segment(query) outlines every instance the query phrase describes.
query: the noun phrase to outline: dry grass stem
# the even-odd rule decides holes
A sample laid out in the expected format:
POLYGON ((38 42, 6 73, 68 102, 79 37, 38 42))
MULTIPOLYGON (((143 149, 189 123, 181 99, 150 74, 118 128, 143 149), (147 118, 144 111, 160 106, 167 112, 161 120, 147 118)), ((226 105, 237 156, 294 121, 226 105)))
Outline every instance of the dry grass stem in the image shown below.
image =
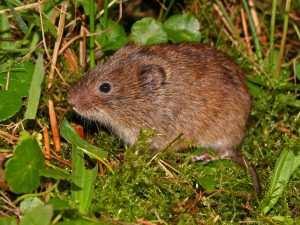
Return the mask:
POLYGON ((250 11, 252 16, 256 31, 257 35, 260 36, 261 32, 261 28, 258 16, 256 11, 254 2, 253 0, 249 0, 248 5, 249 3, 250 11))
POLYGON ((4 139, 7 143, 11 144, 15 144, 18 140, 18 137, 15 136, 8 133, 9 132, 1 131, 0 129, 0 138, 4 139))
POLYGON ((250 56, 251 55, 253 54, 251 44, 248 30, 248 26, 245 13, 243 8, 242 10, 241 8, 241 17, 243 30, 245 38, 245 39, 247 50, 250 56))
POLYGON ((49 128, 45 127, 43 129, 44 146, 44 153, 45 159, 50 160, 51 160, 51 156, 50 145, 49 134, 48 129, 49 128))
POLYGON ((218 5, 214 4, 213 3, 213 7, 216 12, 217 12, 224 24, 227 29, 228 30, 230 31, 231 29, 229 28, 231 28, 228 22, 224 16, 221 10, 220 10, 218 5))
POLYGON ((38 5, 39 7, 38 8, 40 21, 41 29, 42 36, 42 40, 45 52, 47 56, 48 60, 52 59, 51 58, 50 55, 48 51, 48 48, 46 42, 44 28, 43 21, 42 10, 41 5, 41 1, 39 1, 39 5, 38 5))
MULTIPOLYGON (((21 6, 20 6, 13 8, 15 12, 16 11, 25 11, 23 10, 33 9, 38 10, 38 9, 41 3, 42 5, 44 1, 39 1, 39 2, 28 4, 21 6)), ((0 15, 3 14, 8 13, 12 11, 11 9, 3 9, 1 10, 0 11, 0 15)))
POLYGON ((48 103, 49 114, 50 124, 51 129, 52 133, 53 141, 56 153, 59 155, 61 155, 61 144, 57 119, 54 107, 54 104, 52 100, 49 100, 48 103))
POLYGON ((80 37, 82 37, 81 41, 80 39, 79 54, 79 60, 80 66, 84 69, 86 66, 86 47, 87 41, 86 36, 87 32, 85 27, 82 24, 80 31, 80 37))
POLYGON ((61 8, 60 13, 60 17, 58 26, 57 37, 54 47, 52 58, 50 71, 49 76, 48 84, 48 88, 49 90, 52 86, 53 81, 55 73, 55 69, 58 56, 59 48, 61 44, 63 33, 64 29, 66 12, 68 4, 67 2, 63 2, 61 8))

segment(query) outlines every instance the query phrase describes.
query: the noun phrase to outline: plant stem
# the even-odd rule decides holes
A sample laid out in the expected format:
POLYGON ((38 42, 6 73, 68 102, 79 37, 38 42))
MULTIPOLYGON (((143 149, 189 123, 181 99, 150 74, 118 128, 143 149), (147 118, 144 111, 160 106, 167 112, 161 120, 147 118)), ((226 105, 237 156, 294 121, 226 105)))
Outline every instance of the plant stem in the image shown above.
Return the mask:
POLYGON ((251 14, 250 11, 248 4, 246 0, 244 0, 242 1, 246 12, 248 16, 250 27, 253 36, 255 48, 255 52, 258 59, 260 62, 262 59, 262 53, 260 43, 258 38, 257 35, 254 22, 251 14))
POLYGON ((269 36, 270 43, 270 47, 269 52, 272 52, 274 46, 274 42, 275 26, 276 12, 277 0, 273 0, 272 3, 272 9, 271 22, 270 37, 269 36))
MULTIPOLYGON (((95 31, 95 4, 93 0, 90 0, 89 3, 90 10, 89 21, 89 29, 90 33, 94 33, 95 31)), ((91 36, 89 39, 89 48, 90 68, 96 67, 95 66, 95 55, 94 48, 95 40, 95 36, 91 36)))
POLYGON ((289 15, 291 4, 291 0, 287 0, 286 2, 285 9, 284 18, 283 33, 280 45, 280 50, 278 59, 276 67, 275 76, 279 76, 281 69, 281 64, 284 56, 284 52, 286 40, 287 34, 288 29, 289 15))
POLYGON ((103 22, 104 28, 107 28, 108 18, 108 0, 104 0, 104 7, 103 22))
POLYGON ((165 13, 164 14, 162 18, 162 20, 165 20, 169 13, 171 9, 175 2, 175 0, 170 0, 170 3, 169 3, 165 13))

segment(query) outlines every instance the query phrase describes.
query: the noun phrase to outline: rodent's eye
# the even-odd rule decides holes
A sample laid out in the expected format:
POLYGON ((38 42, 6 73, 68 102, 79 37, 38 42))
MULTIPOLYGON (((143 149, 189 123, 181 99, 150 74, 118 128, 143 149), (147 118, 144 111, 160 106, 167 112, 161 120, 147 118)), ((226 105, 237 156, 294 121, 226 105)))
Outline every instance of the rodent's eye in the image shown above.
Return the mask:
POLYGON ((101 92, 106 93, 110 92, 111 88, 111 85, 109 83, 105 82, 103 83, 99 86, 100 93, 101 92))

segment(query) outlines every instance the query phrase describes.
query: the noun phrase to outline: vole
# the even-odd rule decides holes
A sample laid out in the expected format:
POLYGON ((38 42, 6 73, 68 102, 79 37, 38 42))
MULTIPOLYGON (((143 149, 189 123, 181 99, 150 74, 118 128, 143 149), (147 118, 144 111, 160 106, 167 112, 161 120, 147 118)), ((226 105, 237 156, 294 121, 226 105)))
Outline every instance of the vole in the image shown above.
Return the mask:
MULTIPOLYGON (((90 71, 70 90, 68 100, 76 112, 85 117, 97 121, 111 129, 126 144, 130 145, 134 144, 142 128, 149 128, 154 130, 156 134, 151 143, 152 149, 161 149, 181 134, 186 141, 180 144, 175 148, 186 148, 190 146, 200 146, 214 149, 221 158, 231 159, 247 168, 252 176, 255 189, 259 193, 259 182, 255 171, 237 149, 244 136, 246 124, 251 106, 251 100, 245 84, 245 77, 241 69, 223 53, 207 45, 201 44, 162 44, 150 46, 140 46, 128 45, 119 50, 102 65, 99 65, 90 71)), ((208 160, 207 155, 202 155, 197 159, 208 160)))

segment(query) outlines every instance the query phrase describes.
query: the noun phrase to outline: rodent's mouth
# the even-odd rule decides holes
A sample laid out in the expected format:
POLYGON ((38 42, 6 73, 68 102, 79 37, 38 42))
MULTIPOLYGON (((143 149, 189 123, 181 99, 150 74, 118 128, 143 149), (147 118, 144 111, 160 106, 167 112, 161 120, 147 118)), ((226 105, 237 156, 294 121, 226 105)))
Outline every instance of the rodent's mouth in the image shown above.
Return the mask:
POLYGON ((72 107, 73 111, 74 111, 78 114, 84 116, 84 113, 74 106, 72 107))
POLYGON ((83 111, 73 106, 72 108, 73 110, 74 111, 81 116, 89 119, 93 119, 94 118, 92 113, 88 111, 83 111))

